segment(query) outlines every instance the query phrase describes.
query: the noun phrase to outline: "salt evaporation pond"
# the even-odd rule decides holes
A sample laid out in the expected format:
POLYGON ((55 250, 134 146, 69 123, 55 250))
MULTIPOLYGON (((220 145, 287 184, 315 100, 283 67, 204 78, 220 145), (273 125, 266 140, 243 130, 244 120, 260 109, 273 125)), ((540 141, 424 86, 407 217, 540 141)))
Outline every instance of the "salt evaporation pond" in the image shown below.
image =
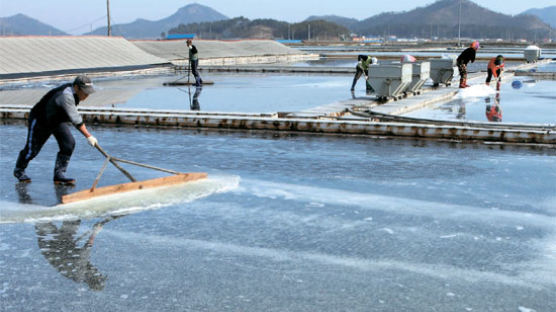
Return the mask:
POLYGON ((493 121, 499 121, 513 123, 527 123, 556 124, 556 82, 549 80, 537 80, 527 77, 517 77, 501 85, 501 92, 496 92, 493 85, 489 87, 485 86, 482 80, 470 88, 460 90, 458 95, 451 101, 407 113, 405 116, 421 118, 448 120, 493 121), (499 114, 499 119, 491 117, 499 114), (519 83, 511 84, 514 80, 519 83), (498 114, 493 110, 498 109, 498 114))
MULTIPOLYGON (((125 108, 146 108, 192 110, 227 112, 252 112, 257 113, 301 111, 318 106, 329 104, 333 102, 352 98, 350 90, 353 75, 295 75, 273 74, 227 74, 208 72, 202 72, 203 79, 215 81, 214 85, 207 85, 202 88, 188 87, 171 87, 163 86, 163 82, 170 82, 179 79, 187 81, 187 76, 182 75, 170 76, 128 78, 122 79, 94 79, 98 91, 90 96, 82 105, 87 106, 111 106, 125 108)), ((0 92, 0 104, 16 104, 33 105, 51 88, 63 82, 54 82, 47 85, 21 88, 14 88, 0 92)), ((360 79, 356 94, 364 95, 365 91, 363 79, 360 79)))
MULTIPOLYGON (((210 180, 187 191, 134 196, 132 208, 126 199, 114 198, 114 217, 105 206, 83 204, 82 210, 60 210, 57 215, 48 215, 63 189, 55 189, 50 179, 57 146, 51 139, 27 171, 34 180, 26 187, 19 187, 10 173, 17 153, 24 143, 26 128, 20 123, 0 126, 0 199, 0 294, 2 311, 548 311, 556 311, 556 191, 556 153, 553 149, 405 140, 388 140, 363 137, 283 134, 256 132, 139 129, 131 128, 91 128, 106 151, 120 157, 182 171, 208 171, 210 180), (82 248, 93 233, 97 234, 89 248, 82 248)), ((78 179, 77 189, 89 188, 104 160, 76 132, 77 146, 68 173, 78 179)), ((125 182, 120 173, 112 168, 104 174, 110 183, 125 182)), ((155 174, 143 169, 131 170, 143 179, 155 174)))

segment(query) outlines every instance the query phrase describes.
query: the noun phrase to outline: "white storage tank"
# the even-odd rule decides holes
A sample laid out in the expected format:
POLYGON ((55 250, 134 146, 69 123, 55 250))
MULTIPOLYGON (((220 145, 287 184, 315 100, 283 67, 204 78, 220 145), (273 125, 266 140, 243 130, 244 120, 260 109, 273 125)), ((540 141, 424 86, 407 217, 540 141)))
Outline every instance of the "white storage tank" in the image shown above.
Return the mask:
POLYGON ((430 63, 430 77, 433 82, 433 86, 437 87, 441 83, 447 86, 451 85, 451 81, 454 75, 454 68, 456 65, 456 56, 444 56, 441 58, 432 58, 428 60, 430 63))
POLYGON ((524 57, 527 63, 528 62, 529 63, 538 61, 541 55, 541 50, 538 46, 532 45, 530 46, 528 46, 524 51, 524 57))
POLYGON ((411 92, 415 94, 419 93, 423 86, 425 82, 429 79, 430 75, 430 62, 421 62, 419 63, 408 63, 412 65, 412 80, 410 84, 406 88, 405 92, 411 92))
POLYGON ((373 65, 369 66, 369 82, 374 90, 376 95, 379 100, 385 100, 389 98, 393 98, 395 99, 400 98, 405 90, 412 80, 412 64, 408 63, 406 64, 373 65))

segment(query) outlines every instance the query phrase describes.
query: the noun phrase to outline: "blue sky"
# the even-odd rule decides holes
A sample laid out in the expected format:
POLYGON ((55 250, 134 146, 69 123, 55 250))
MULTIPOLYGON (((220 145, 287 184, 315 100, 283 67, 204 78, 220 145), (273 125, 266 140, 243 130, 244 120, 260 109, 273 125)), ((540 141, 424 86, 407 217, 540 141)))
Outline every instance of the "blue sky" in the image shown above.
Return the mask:
MULTIPOLYGON (((359 19, 363 19, 386 11, 407 11, 419 6, 424 6, 435 2, 435 0, 401 0, 385 1, 369 0, 365 1, 359 0, 260 0, 202 0, 194 1, 172 0, 110 0, 112 21, 117 24, 131 22, 138 18, 144 18, 150 20, 157 20, 171 15, 179 8, 192 3, 197 3, 208 6, 229 17, 243 16, 251 19, 258 18, 271 18, 289 22, 299 22, 311 15, 325 15, 332 14, 359 19)), ((22 13, 72 34, 80 34, 106 24, 106 0, 0 0, 0 18, 22 13)), ((530 8, 542 8, 556 4, 555 0, 537 0, 533 1, 513 0, 473 0, 479 5, 501 13, 513 15, 518 14, 530 8)))

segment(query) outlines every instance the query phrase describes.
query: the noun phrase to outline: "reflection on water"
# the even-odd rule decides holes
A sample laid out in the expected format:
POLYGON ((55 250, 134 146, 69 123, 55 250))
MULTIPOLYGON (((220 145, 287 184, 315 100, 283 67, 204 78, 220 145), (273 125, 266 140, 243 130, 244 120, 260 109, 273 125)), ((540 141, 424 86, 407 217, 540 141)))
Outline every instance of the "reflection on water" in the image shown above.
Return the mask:
MULTIPOLYGON (((122 215, 108 217, 94 224, 91 229, 80 235, 78 234, 81 224, 81 220, 63 221, 59 227, 52 222, 40 222, 35 225, 35 231, 37 236, 38 244, 41 253, 51 266, 55 268, 61 275, 78 283, 85 283, 93 290, 99 291, 104 289, 107 276, 101 273, 90 261, 91 250, 96 237, 102 229, 105 224, 115 219, 122 217, 122 215)), ((27 190, 28 183, 17 183, 16 188, 19 198, 20 203, 27 204, 32 204, 32 199, 27 190)), ((69 193, 72 188, 66 186, 54 185, 57 198, 61 203, 61 197, 69 193)))
POLYGON ((89 260, 94 241, 97 235, 101 230, 103 225, 110 220, 104 220, 94 225, 91 230, 82 235, 78 236, 78 230, 81 224, 81 220, 63 221, 59 228, 51 222, 45 223, 39 223, 35 225, 39 248, 42 254, 50 264, 64 276, 78 283, 84 282, 93 290, 100 290, 104 289, 106 276, 101 273, 89 260), (79 246, 81 239, 88 237, 83 245, 79 246))
POLYGON ((474 85, 459 92, 457 98, 449 102, 417 110, 404 115, 410 117, 446 120, 459 120, 482 121, 486 120, 500 122, 502 121, 502 111, 501 100, 503 96, 503 121, 510 123, 529 123, 552 124, 556 123, 556 110, 554 92, 556 82, 544 80, 537 81, 527 77, 523 77, 504 84, 499 87, 492 86, 490 88, 483 85, 474 85))
POLYGON ((500 104, 500 94, 498 91, 495 96, 493 98, 494 103, 491 103, 491 97, 486 97, 485 99, 486 107, 486 111, 485 112, 487 120, 491 122, 501 122, 502 120, 502 110, 500 104))
POLYGON ((200 108, 199 98, 201 94, 202 88, 202 86, 196 86, 192 96, 192 87, 190 86, 189 85, 187 89, 181 88, 177 88, 182 92, 183 92, 188 95, 188 99, 189 109, 193 111, 200 111, 201 107, 200 108))

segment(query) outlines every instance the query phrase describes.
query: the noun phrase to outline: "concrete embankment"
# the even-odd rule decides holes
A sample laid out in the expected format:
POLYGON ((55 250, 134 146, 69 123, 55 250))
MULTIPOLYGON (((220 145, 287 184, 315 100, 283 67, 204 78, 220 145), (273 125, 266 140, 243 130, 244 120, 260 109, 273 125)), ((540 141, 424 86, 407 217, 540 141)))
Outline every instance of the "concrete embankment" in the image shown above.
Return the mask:
MULTIPOLYGON (((281 113, 269 114, 262 114, 202 112, 126 109, 94 108, 79 108, 85 121, 89 124, 96 124, 125 126, 187 128, 220 129, 253 130, 281 131, 328 134, 349 134, 392 137, 436 139, 462 141, 476 141, 527 144, 546 144, 553 147, 556 143, 556 127, 537 127, 514 129, 510 127, 484 127, 480 124, 470 125, 444 125, 391 122, 375 122, 368 118, 351 118, 327 116, 311 117, 290 116, 281 113)), ((2 120, 24 120, 29 116, 29 107, 13 106, 0 106, 2 120)))

